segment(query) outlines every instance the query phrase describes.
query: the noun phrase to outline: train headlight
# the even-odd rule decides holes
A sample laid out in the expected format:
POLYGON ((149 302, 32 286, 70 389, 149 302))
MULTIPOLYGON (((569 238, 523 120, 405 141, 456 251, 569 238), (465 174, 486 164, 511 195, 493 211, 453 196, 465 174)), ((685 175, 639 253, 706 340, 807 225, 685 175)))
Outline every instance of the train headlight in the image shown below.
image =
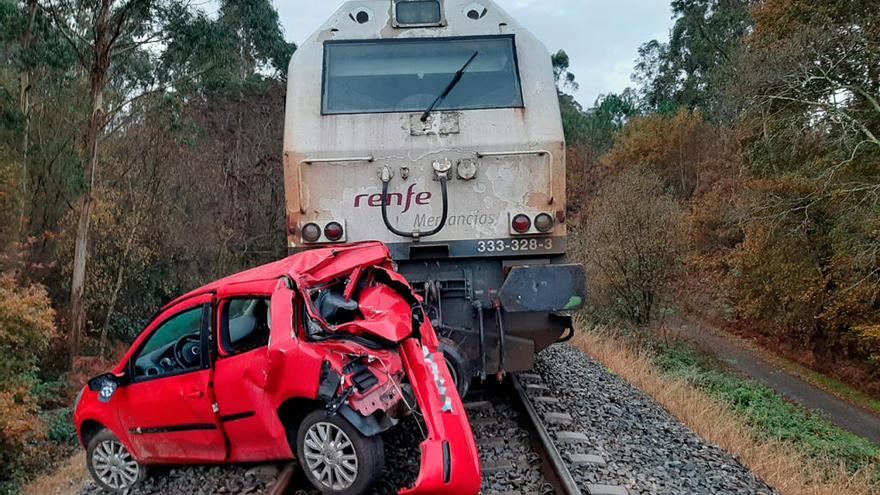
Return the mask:
POLYGON ((555 224, 554 220, 552 216, 546 213, 541 213, 535 217, 534 226, 539 232, 546 233, 550 232, 553 228, 555 224))
POLYGON ((302 227, 301 235, 304 241, 309 242, 315 242, 319 240, 321 235, 321 229, 317 224, 313 223, 308 223, 302 227))
POLYGON ((324 230, 324 234, 327 239, 334 242, 340 240, 344 234, 344 230, 341 224, 337 222, 330 222, 325 226, 324 230))
POLYGON ((511 225, 514 231, 523 234, 528 232, 531 228, 531 219, 527 215, 521 214, 517 214, 512 220, 511 225))

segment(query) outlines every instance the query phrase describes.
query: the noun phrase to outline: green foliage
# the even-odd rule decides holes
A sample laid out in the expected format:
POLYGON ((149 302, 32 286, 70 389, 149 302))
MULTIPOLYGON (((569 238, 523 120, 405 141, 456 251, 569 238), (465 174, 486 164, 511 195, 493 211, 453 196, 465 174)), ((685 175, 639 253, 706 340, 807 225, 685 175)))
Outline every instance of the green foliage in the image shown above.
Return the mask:
POLYGON ((787 402, 779 394, 755 381, 743 378, 725 369, 722 364, 707 357, 691 345, 679 342, 659 347, 656 362, 667 374, 685 379, 711 396, 726 403, 751 426, 767 438, 791 442, 804 451, 817 458, 844 462, 852 470, 880 461, 880 448, 869 441, 856 436, 831 424, 823 417, 800 406, 787 402))
POLYGON ((551 55, 551 59, 558 92, 561 94, 569 94, 578 90, 580 85, 576 82, 576 75, 569 71, 570 65, 570 58, 564 50, 560 50, 551 55))
POLYGON ((284 40, 277 12, 269 0, 223 0, 216 19, 182 5, 177 7, 168 27, 170 41, 167 48, 163 53, 160 68, 166 80, 177 81, 176 85, 188 93, 216 92, 226 95, 233 94, 243 89, 257 90, 266 88, 266 83, 274 79, 285 79, 288 64, 296 46, 284 40))
POLYGON ((575 73, 570 72, 570 58, 565 51, 561 50, 551 56, 556 82, 564 130, 567 143, 572 146, 581 147, 585 146, 598 153, 607 151, 612 146, 614 134, 625 126, 632 117, 640 114, 640 104, 636 93, 628 88, 619 94, 600 95, 591 109, 584 110, 571 93, 578 91, 575 73))
POLYGON ((638 116, 641 112, 637 96, 634 91, 628 88, 619 94, 600 95, 592 108, 585 110, 568 94, 560 94, 560 100, 563 123, 566 139, 569 144, 576 146, 586 146, 598 153, 606 152, 613 146, 614 136, 626 126, 632 118, 638 116))
POLYGON ((639 83, 646 106, 662 113, 674 111, 681 107, 700 109, 713 117, 720 114, 724 106, 722 99, 725 86, 733 73, 733 68, 743 37, 752 25, 749 9, 753 0, 672 0, 671 5, 676 20, 668 42, 653 40, 640 47, 634 78, 639 83))
POLYGON ((77 432, 73 420, 73 411, 70 407, 49 411, 43 414, 43 418, 48 426, 48 431, 47 435, 49 440, 55 443, 65 445, 76 445, 78 442, 77 432))

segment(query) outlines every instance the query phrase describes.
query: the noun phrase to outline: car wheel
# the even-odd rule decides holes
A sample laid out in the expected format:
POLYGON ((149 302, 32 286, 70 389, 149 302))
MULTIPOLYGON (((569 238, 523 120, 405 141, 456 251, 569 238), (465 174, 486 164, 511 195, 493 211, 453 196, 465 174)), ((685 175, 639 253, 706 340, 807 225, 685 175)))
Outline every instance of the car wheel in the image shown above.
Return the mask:
POLYGON ((111 493, 125 493, 143 480, 146 475, 145 467, 138 463, 125 446, 111 431, 105 429, 94 436, 89 442, 87 448, 87 467, 96 484, 104 490, 111 493))
POLYGON ((356 495, 364 493, 378 481, 382 473, 384 461, 384 452, 381 436, 365 437, 340 415, 330 415, 326 410, 317 410, 306 416, 300 425, 297 436, 297 453, 302 468, 310 482, 324 494, 349 494, 356 495))
POLYGON ((458 345, 448 339, 443 338, 441 339, 440 351, 443 353, 445 362, 461 399, 464 400, 469 390, 473 376, 465 358, 458 345))

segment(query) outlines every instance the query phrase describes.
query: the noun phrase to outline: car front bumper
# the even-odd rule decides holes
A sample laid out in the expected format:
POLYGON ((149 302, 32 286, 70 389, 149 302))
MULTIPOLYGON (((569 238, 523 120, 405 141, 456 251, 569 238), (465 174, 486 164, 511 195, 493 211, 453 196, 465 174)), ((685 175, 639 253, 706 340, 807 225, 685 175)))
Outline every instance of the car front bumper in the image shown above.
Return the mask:
POLYGON ((479 493, 482 481, 479 456, 474 437, 467 415, 439 349, 430 350, 427 345, 423 347, 416 338, 409 338, 401 343, 400 347, 406 371, 414 390, 427 431, 427 438, 420 444, 421 460, 419 475, 413 487, 400 490, 400 495, 437 494, 471 495, 479 493))

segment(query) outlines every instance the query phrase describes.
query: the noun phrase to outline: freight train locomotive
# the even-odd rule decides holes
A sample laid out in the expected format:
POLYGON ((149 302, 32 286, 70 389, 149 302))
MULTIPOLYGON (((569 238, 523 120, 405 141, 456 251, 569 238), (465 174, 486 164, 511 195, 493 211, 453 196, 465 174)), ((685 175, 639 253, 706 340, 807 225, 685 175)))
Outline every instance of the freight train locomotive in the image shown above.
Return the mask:
POLYGON ((401 271, 417 288, 442 339, 444 353, 462 392, 474 377, 532 368, 535 353, 572 334, 570 312, 583 306, 586 291, 584 267, 567 263, 565 143, 550 55, 543 45, 491 0, 357 0, 346 3, 295 52, 290 67, 284 142, 284 165, 289 247, 294 251, 353 241, 380 240, 388 244, 401 271))

